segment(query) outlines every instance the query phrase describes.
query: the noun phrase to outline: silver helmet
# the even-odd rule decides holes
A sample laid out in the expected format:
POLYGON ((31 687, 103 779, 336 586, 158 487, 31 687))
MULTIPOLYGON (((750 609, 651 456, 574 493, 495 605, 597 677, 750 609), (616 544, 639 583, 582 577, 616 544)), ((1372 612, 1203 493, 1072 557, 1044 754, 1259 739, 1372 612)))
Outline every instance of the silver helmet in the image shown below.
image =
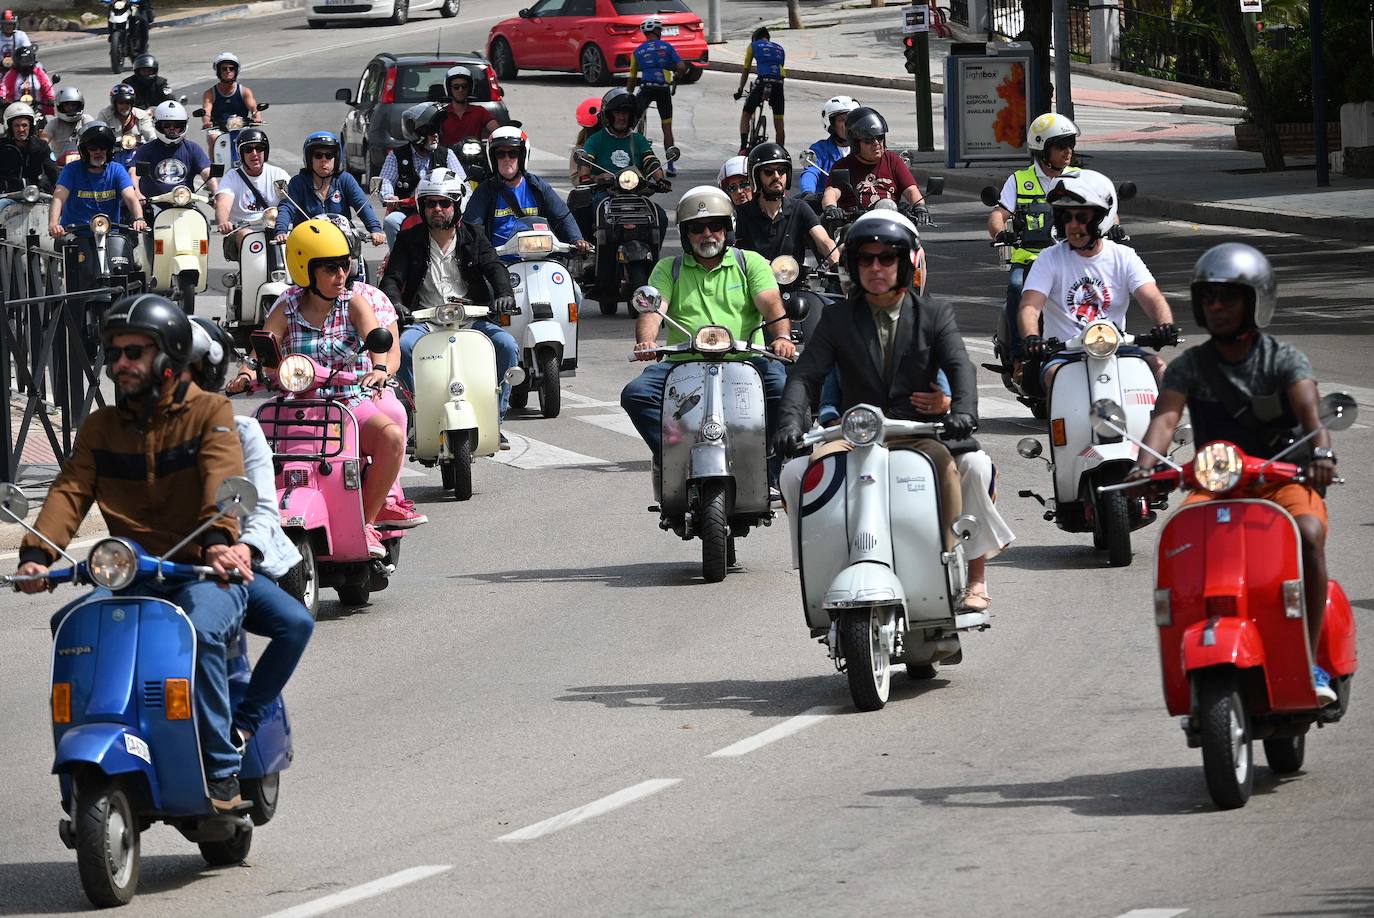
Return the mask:
POLYGON ((1238 286, 1245 290, 1253 324, 1256 328, 1265 328, 1272 319, 1277 300, 1277 280, 1270 262, 1264 254, 1252 246, 1236 242, 1228 242, 1213 247, 1203 254, 1196 264, 1191 287, 1194 318, 1201 327, 1208 328, 1199 295, 1204 284, 1226 284, 1238 286))

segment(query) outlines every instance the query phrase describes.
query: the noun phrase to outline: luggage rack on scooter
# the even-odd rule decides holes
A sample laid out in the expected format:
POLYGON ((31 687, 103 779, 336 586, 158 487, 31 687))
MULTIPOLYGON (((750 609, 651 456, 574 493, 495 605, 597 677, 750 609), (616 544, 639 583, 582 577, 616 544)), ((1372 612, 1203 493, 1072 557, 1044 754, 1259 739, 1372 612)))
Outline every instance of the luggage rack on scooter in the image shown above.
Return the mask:
POLYGON ((259 406, 256 415, 275 458, 324 460, 339 456, 344 450, 344 433, 345 423, 352 420, 351 413, 336 399, 290 399, 280 396, 259 406), (282 446, 318 442, 319 450, 313 453, 287 452, 282 446), (309 409, 323 409, 321 416, 306 416, 309 409))

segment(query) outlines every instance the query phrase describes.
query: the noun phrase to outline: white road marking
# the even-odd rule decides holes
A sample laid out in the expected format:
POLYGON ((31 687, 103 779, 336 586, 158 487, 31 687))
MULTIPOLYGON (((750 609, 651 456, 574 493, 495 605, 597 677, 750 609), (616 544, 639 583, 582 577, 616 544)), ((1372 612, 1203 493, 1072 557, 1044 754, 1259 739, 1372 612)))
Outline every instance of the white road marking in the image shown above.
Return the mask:
POLYGON ((792 735, 817 724, 841 710, 841 706, 819 706, 784 721, 759 733, 709 754, 708 757, 717 758, 743 756, 764 746, 792 735))
MULTIPOLYGON (((108 533, 97 536, 72 542, 65 546, 67 551, 76 557, 75 550, 93 545, 97 542, 108 537, 108 533)), ((0 553, 0 561, 13 559, 17 559, 19 555, 18 550, 0 553)))
POLYGON ((453 869, 452 865, 430 865, 409 868, 364 884, 271 914, 264 918, 310 918, 390 891, 453 869))
POLYGON ((989 355, 993 355, 995 352, 992 344, 978 339, 965 338, 964 343, 967 350, 989 355))
POLYGON ((514 433, 507 433, 511 450, 498 452, 491 460, 526 470, 554 468, 598 466, 608 466, 616 464, 596 457, 582 454, 514 433))
MULTIPOLYGON (((274 64, 296 60, 303 56, 330 52, 359 45, 375 44, 378 39, 374 36, 345 42, 328 44, 308 49, 296 50, 276 57, 248 62, 245 67, 256 70, 274 64)), ((426 21, 401 30, 388 31, 388 40, 434 31, 435 24, 431 21, 426 21)), ((465 19, 462 24, 467 25, 509 18, 508 13, 473 19, 465 19)))
POLYGON ((1029 409, 1016 402, 1001 398, 980 396, 978 401, 979 413, 980 417, 987 419, 997 419, 1011 417, 1018 418, 1029 417, 1029 409))
POLYGON ((619 402, 598 400, 576 393, 564 390, 561 397, 563 402, 570 407, 577 408, 620 408, 619 402))
POLYGON ((629 416, 622 412, 618 412, 611 414, 583 415, 573 416, 579 421, 586 422, 610 431, 638 440, 640 437, 629 416))
POLYGON ((398 477, 405 478, 423 478, 428 477, 428 472, 403 466, 398 477))
POLYGON ((1146 909, 1136 909, 1123 914, 1117 918, 1172 918, 1185 912, 1189 909, 1159 908, 1150 908, 1146 909))
POLYGON ((500 837, 498 841, 528 841, 537 839, 622 807, 679 783, 682 779, 651 779, 627 788, 608 796, 500 837))

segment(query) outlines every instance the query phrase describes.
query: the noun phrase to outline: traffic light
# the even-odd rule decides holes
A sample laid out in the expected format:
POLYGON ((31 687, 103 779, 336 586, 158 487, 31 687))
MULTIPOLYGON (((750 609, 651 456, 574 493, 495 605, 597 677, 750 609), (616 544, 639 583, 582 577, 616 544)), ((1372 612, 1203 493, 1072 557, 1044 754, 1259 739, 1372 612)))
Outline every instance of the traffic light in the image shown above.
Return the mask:
POLYGON ((905 52, 905 69, 910 73, 914 74, 918 72, 918 64, 920 52, 916 40, 915 36, 904 36, 903 41, 905 52))

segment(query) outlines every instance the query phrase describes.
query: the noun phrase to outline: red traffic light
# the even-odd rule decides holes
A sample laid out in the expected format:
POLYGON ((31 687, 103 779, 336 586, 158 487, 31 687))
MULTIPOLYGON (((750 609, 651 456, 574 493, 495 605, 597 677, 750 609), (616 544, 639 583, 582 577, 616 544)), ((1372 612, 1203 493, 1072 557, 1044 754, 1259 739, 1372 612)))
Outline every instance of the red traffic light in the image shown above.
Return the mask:
POLYGON ((911 36, 907 36, 903 38, 903 41, 905 48, 910 49, 914 48, 915 44, 915 38, 911 36))

